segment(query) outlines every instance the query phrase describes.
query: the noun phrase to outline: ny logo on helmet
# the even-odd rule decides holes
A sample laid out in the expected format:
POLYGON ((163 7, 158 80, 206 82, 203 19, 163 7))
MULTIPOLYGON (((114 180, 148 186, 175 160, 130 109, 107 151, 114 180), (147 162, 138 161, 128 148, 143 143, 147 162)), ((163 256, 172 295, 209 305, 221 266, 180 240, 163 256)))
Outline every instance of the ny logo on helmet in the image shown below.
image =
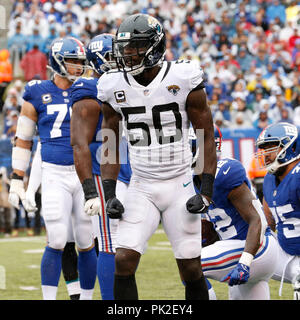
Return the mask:
POLYGON ((103 41, 93 41, 95 42, 91 42, 89 46, 89 48, 91 51, 93 53, 97 51, 101 51, 103 48, 103 41))
POLYGON ((62 49, 63 43, 64 42, 57 42, 53 44, 52 48, 52 52, 54 53, 58 52, 62 49))
POLYGON ((298 132, 296 127, 292 126, 284 126, 286 134, 297 135, 297 131, 298 132))

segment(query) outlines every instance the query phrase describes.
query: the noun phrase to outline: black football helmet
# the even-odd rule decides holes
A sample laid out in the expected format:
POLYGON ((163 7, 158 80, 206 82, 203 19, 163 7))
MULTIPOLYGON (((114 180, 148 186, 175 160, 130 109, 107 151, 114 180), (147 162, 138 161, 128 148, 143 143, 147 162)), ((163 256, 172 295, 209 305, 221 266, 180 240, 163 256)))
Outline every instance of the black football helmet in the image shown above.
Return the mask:
POLYGON ((149 15, 138 13, 130 16, 124 20, 118 28, 113 47, 113 55, 117 62, 118 69, 121 71, 127 72, 134 76, 143 72, 145 68, 150 68, 155 66, 162 62, 165 54, 166 46, 166 39, 165 32, 160 22, 155 18, 149 15))

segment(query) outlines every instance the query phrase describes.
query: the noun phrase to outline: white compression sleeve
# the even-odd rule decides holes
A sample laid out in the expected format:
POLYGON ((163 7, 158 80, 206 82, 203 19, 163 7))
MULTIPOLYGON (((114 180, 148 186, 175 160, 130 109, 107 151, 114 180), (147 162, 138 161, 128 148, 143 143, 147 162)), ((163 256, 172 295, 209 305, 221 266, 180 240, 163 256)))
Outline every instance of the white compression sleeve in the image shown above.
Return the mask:
POLYGON ((41 153, 41 146, 40 142, 38 142, 35 154, 33 159, 32 164, 29 180, 28 185, 28 189, 33 191, 34 193, 37 192, 38 189, 41 183, 42 166, 41 153))
POLYGON ((12 150, 12 168, 15 169, 26 172, 27 168, 28 169, 31 157, 31 150, 20 147, 14 146, 12 150))
POLYGON ((18 137, 23 140, 27 141, 31 141, 36 131, 36 122, 26 116, 21 115, 18 120, 16 133, 16 137, 18 137))

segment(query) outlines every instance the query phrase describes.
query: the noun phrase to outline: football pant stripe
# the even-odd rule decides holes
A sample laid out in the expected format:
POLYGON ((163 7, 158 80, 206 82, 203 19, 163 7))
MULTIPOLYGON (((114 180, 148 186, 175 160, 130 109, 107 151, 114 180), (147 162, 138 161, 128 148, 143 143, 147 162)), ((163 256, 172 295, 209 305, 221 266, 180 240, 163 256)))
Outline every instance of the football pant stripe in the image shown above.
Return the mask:
MULTIPOLYGON (((236 248, 238 249, 230 250, 226 251, 216 256, 212 257, 205 258, 201 260, 202 266, 204 272, 206 271, 224 269, 236 264, 237 264, 244 250, 244 248, 236 248)), ((266 250, 269 244, 269 236, 265 236, 263 242, 260 246, 254 258, 254 260, 261 256, 266 250)))
POLYGON ((99 195, 101 201, 102 211, 103 212, 101 216, 99 216, 99 221, 101 241, 100 246, 101 247, 100 251, 112 253, 113 252, 111 236, 109 221, 109 219, 106 214, 105 212, 105 208, 104 195, 101 181, 100 176, 96 175, 95 174, 95 178, 99 195))

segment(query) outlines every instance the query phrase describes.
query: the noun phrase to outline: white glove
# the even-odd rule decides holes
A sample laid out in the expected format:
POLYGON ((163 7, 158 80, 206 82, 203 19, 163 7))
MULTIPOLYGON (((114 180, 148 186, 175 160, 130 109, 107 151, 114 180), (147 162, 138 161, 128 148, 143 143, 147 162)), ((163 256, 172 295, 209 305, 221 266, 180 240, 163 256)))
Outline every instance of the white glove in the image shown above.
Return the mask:
POLYGON ((24 209, 29 213, 33 213, 33 212, 37 211, 38 208, 37 208, 35 200, 35 192, 30 189, 27 189, 26 193, 26 197, 25 200, 23 204, 24 205, 24 209))
POLYGON ((99 214, 100 216, 102 215, 102 211, 101 202, 99 197, 94 197, 96 198, 92 198, 86 201, 84 206, 84 210, 87 215, 91 216, 99 214))
POLYGON ((24 184, 23 180, 17 179, 12 179, 10 185, 9 195, 8 200, 11 205, 18 209, 20 209, 19 203, 20 199, 24 207, 25 197, 25 193, 24 184))

